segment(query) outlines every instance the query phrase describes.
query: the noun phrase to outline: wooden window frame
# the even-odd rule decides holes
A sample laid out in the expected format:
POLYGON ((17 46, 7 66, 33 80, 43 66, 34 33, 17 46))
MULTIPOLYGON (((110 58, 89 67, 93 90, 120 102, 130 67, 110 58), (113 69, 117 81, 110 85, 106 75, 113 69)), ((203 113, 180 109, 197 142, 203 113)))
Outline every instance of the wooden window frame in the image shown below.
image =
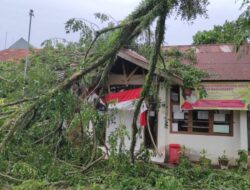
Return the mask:
MULTIPOLYGON (((170 91, 170 104, 169 113, 170 129, 170 133, 177 134, 181 134, 200 135, 221 136, 225 136, 232 137, 234 134, 234 112, 230 110, 230 121, 228 122, 229 126, 229 133, 219 133, 213 132, 214 122, 214 112, 220 110, 199 110, 202 111, 208 111, 208 132, 193 132, 193 111, 199 111, 197 110, 189 110, 188 113, 187 127, 188 128, 187 131, 173 131, 173 129, 172 124, 174 123, 173 114, 173 105, 180 105, 180 98, 179 96, 178 101, 173 101, 172 98, 172 88, 170 91)), ((183 121, 186 120, 185 118, 183 121)), ((173 92, 176 93, 178 92, 173 92)), ((180 93, 179 91, 178 93, 180 93)))
POLYGON ((174 122, 173 115, 173 111, 172 109, 173 105, 171 101, 170 108, 170 133, 175 134, 182 134, 197 135, 201 135, 218 136, 233 136, 233 127, 234 129, 233 123, 234 125, 233 118, 234 116, 233 111, 230 111, 230 116, 229 129, 229 133, 219 133, 213 132, 214 118, 214 111, 216 110, 201 110, 204 111, 208 111, 208 132, 194 132, 192 131, 193 127, 193 111, 199 111, 197 110, 189 110, 188 113, 188 128, 187 132, 183 131, 179 131, 177 132, 173 131, 172 124, 174 122))

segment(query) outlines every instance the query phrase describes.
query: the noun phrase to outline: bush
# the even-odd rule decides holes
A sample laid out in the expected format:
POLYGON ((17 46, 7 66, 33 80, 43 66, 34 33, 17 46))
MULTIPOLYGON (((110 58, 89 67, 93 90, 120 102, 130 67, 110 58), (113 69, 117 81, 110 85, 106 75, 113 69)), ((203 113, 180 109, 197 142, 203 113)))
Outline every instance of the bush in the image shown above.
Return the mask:
POLYGON ((45 181, 35 180, 27 180, 22 183, 22 184, 15 186, 12 187, 13 190, 47 190, 51 189, 52 190, 52 188, 49 188, 47 185, 49 184, 45 181))
POLYGON ((237 165, 239 170, 245 170, 247 169, 248 159, 248 154, 246 150, 239 150, 238 152, 239 158, 235 161, 237 161, 237 165))
POLYGON ((182 190, 183 188, 182 183, 181 185, 180 180, 176 179, 175 177, 169 176, 161 176, 158 180, 157 178, 156 184, 156 188, 160 190, 182 190))
POLYGON ((30 165, 24 162, 18 162, 14 164, 12 169, 11 172, 12 174, 18 178, 25 179, 33 179, 37 177, 37 170, 30 165))

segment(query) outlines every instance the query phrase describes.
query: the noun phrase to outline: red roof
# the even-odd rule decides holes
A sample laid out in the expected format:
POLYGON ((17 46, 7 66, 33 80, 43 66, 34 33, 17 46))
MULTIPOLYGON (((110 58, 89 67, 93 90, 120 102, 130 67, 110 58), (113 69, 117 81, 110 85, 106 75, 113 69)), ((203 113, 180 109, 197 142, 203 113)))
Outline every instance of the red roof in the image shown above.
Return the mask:
MULTIPOLYGON (((25 58, 28 53, 29 53, 28 51, 27 49, 7 49, 0 51, 0 62, 9 61, 17 62, 18 61, 23 58, 25 58)), ((31 55, 33 50, 35 52, 37 52, 41 49, 32 49, 32 50, 30 53, 31 55)))
POLYGON ((16 61, 20 59, 25 57, 26 56, 28 51, 26 50, 28 49, 7 49, 0 51, 0 61, 16 61))
POLYGON ((170 46, 164 47, 168 49, 174 47, 178 49, 182 52, 190 48, 194 48, 196 53, 197 60, 197 64, 195 64, 195 67, 199 68, 209 73, 209 78, 205 78, 204 80, 215 81, 213 80, 226 81, 231 81, 229 80, 238 81, 250 81, 250 50, 247 52, 242 50, 236 53, 233 45, 229 44, 214 44, 210 45, 203 45, 195 46, 191 45, 179 46, 170 46))

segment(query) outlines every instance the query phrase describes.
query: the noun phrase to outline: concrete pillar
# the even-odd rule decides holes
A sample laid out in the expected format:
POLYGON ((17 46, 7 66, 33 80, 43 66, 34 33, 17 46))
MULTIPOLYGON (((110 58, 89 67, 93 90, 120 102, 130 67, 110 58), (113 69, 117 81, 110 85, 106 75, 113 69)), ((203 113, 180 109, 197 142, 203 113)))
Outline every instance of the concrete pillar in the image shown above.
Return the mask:
POLYGON ((247 111, 240 111, 240 149, 243 149, 247 151, 248 149, 248 136, 247 121, 247 111))
POLYGON ((163 83, 160 83, 159 93, 160 105, 158 115, 158 136, 157 134, 158 148, 163 152, 165 151, 166 139, 166 129, 165 124, 166 116, 166 89, 163 83))
POLYGON ((163 83, 160 83, 159 94, 158 96, 160 100, 160 105, 158 115, 158 127, 157 142, 158 154, 157 152, 156 156, 152 156, 151 159, 152 161, 160 163, 163 163, 165 158, 165 154, 166 138, 167 130, 165 126, 166 114, 166 103, 167 105, 166 98, 166 88, 163 83))

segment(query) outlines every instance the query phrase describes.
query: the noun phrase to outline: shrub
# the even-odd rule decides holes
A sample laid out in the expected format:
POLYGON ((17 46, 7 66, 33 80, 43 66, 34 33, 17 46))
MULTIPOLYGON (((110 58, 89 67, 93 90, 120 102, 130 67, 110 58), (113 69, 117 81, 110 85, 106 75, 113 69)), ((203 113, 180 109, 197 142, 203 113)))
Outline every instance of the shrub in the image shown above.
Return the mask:
POLYGON ((15 186, 12 187, 13 190, 48 190, 53 188, 49 188, 47 185, 49 184, 45 181, 35 180, 27 180, 22 183, 22 184, 15 186))
POLYGON ((183 187, 179 180, 174 177, 170 176, 161 176, 158 180, 157 178, 156 184, 156 188, 160 190, 182 190, 183 188, 183 187))
POLYGON ((37 177, 37 170, 27 163, 23 162, 18 162, 14 164, 12 169, 11 172, 13 175, 19 178, 24 179, 33 179, 37 177))
POLYGON ((236 161, 239 169, 242 170, 247 169, 248 159, 248 154, 246 150, 239 150, 238 153, 239 157, 236 161))

